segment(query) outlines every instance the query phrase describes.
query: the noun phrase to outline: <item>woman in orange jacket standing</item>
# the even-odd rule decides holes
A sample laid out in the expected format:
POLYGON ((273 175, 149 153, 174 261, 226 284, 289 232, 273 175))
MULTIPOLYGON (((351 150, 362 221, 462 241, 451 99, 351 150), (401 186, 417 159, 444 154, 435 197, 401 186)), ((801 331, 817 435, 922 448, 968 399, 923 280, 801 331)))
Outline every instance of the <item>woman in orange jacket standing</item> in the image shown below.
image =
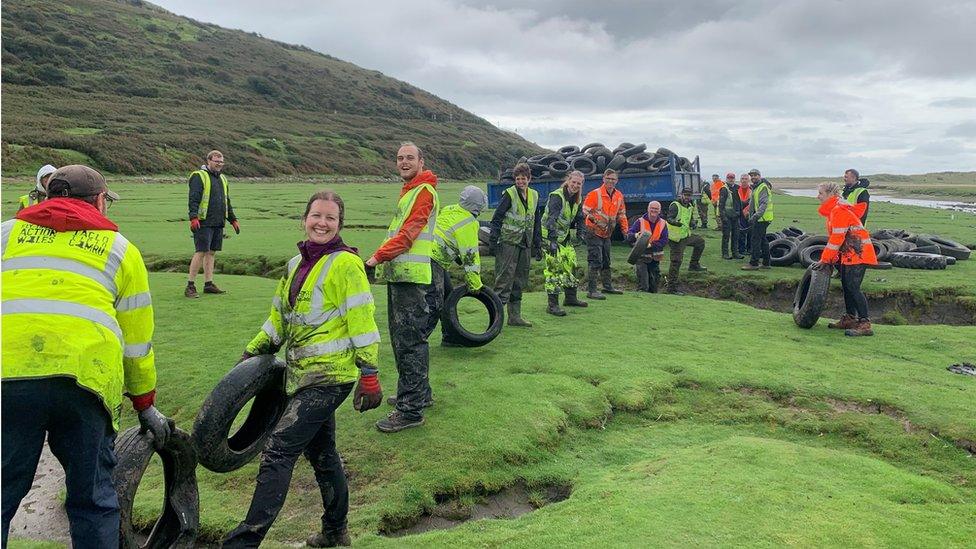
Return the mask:
POLYGON ((818 212, 827 219, 828 242, 815 268, 822 268, 831 264, 837 264, 843 289, 846 312, 839 321, 828 325, 831 329, 844 329, 847 336, 868 336, 873 335, 866 298, 860 288, 867 265, 877 265, 876 253, 868 233, 859 219, 867 203, 851 205, 840 196, 840 187, 835 183, 825 182, 818 185, 818 199, 822 202, 818 212))

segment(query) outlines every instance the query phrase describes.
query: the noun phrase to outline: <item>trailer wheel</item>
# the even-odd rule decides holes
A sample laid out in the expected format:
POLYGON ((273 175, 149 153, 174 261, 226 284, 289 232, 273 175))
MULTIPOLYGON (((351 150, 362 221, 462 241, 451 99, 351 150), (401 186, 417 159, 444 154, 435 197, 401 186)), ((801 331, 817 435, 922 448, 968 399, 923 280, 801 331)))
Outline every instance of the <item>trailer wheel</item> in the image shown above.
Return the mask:
POLYGON ((465 286, 459 286, 452 291, 445 300, 441 315, 441 320, 444 324, 444 330, 455 341, 466 347, 480 347, 492 341, 501 332, 504 319, 504 307, 498 295, 485 285, 477 292, 469 293, 465 286), (459 321, 457 307, 460 299, 466 296, 472 296, 485 305, 489 315, 489 325, 486 331, 480 334, 471 332, 464 328, 459 321))
POLYGON ((801 279, 794 297, 793 318, 796 325, 805 329, 812 328, 817 322, 826 304, 832 269, 828 268, 816 270, 808 268, 801 279))
POLYGON ((124 548, 192 548, 199 529, 199 497, 195 471, 197 460, 196 454, 188 434, 180 429, 175 429, 161 450, 155 451, 150 436, 140 433, 140 427, 133 427, 122 433, 115 444, 117 464, 112 473, 113 484, 118 496, 120 511, 120 546, 124 548), (144 543, 138 538, 132 524, 132 509, 137 490, 154 451, 160 456, 163 465, 165 492, 162 512, 144 543))
POLYGON ((797 252, 798 246, 797 242, 786 238, 781 238, 771 242, 769 246, 770 256, 770 263, 774 266, 788 266, 793 264, 797 259, 797 252))
POLYGON ((200 464, 212 471, 221 473, 235 470, 245 465, 261 452, 283 413, 289 400, 285 392, 285 364, 273 355, 259 355, 241 362, 232 368, 218 383, 204 402, 195 420, 192 437, 199 456, 200 464), (254 400, 247 418, 235 434, 230 433, 234 420, 250 399, 254 400))

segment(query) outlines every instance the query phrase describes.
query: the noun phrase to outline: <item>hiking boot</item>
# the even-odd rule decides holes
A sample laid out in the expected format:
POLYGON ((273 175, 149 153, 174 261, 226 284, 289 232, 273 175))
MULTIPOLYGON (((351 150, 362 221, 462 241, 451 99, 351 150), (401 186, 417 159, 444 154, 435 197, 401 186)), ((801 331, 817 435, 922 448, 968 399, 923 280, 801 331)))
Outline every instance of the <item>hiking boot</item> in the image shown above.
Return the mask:
POLYGON ((394 410, 384 419, 377 422, 376 426, 379 431, 386 433, 392 433, 401 431, 409 428, 418 427, 424 424, 425 421, 423 417, 416 419, 412 419, 406 418, 399 410, 394 410))
POLYGON ((693 272, 707 272, 707 268, 699 264, 694 263, 690 264, 689 263, 688 271, 693 272))
POLYGON ((857 321, 856 325, 852 328, 845 330, 845 335, 850 337, 867 336, 874 336, 870 320, 865 319, 857 321))
POLYGON ((760 269, 759 265, 746 264, 741 267, 742 270, 749 271, 755 271, 760 269))
POLYGON ((184 292, 185 297, 190 298, 199 298, 197 290, 194 283, 188 282, 184 292))
POLYGON ((507 306, 509 316, 508 321, 508 326, 527 327, 532 327, 532 324, 521 317, 521 302, 509 302, 507 306))
POLYGON ((564 303, 563 301, 564 306, 587 307, 589 303, 579 300, 577 296, 577 289, 574 287, 568 287, 564 288, 565 294, 564 303))
POLYGON ((565 316, 568 314, 559 307, 559 294, 548 294, 548 302, 547 313, 559 317, 565 316))
POLYGON ((347 531, 344 527, 340 532, 331 533, 319 532, 308 537, 306 541, 307 546, 319 548, 326 547, 347 546, 351 546, 351 539, 347 531))
MULTIPOLYGON (((397 402, 397 396, 391 396, 387 398, 387 403, 391 406, 396 406, 397 402)), ((434 406, 435 402, 432 398, 430 400, 426 401, 423 405, 424 408, 428 408, 434 406)))
POLYGON ((205 282, 205 286, 203 292, 210 294, 222 294, 227 293, 220 289, 212 282, 205 282))
POLYGON ((856 319, 853 315, 845 313, 837 322, 829 323, 827 328, 834 329, 843 329, 845 330, 853 328, 857 325, 856 319))

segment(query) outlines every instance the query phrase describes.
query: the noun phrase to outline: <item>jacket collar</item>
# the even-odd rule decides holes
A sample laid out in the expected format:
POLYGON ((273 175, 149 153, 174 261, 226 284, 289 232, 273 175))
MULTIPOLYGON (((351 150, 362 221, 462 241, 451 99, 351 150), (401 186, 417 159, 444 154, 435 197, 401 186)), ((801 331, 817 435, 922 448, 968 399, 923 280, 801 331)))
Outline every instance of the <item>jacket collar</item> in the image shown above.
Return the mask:
POLYGON ((17 213, 16 218, 23 221, 52 229, 59 232, 82 230, 105 230, 118 231, 118 226, 99 212, 96 207, 78 198, 55 197, 24 209, 17 213))

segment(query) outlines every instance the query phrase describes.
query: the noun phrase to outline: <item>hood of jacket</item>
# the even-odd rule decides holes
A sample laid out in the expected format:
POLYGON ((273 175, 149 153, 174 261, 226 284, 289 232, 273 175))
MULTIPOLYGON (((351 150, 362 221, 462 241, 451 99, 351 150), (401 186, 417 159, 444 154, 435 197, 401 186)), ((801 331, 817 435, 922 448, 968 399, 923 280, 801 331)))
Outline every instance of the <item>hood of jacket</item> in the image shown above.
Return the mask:
POLYGON ((78 198, 55 197, 26 208, 17 213, 16 218, 33 224, 49 228, 59 232, 82 230, 105 230, 118 231, 118 226, 99 212, 96 207, 78 198))

